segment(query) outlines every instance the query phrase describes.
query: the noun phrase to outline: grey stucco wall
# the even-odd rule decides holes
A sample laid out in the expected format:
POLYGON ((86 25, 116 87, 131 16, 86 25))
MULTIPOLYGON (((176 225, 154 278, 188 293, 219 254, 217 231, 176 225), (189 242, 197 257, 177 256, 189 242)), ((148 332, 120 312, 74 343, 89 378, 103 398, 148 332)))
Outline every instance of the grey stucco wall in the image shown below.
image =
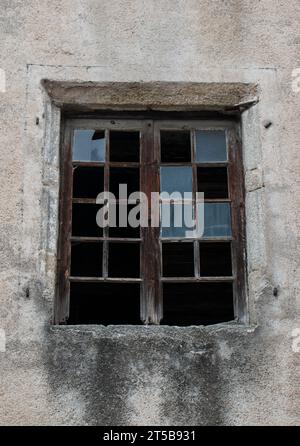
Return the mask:
POLYGON ((264 0, 260 1, 152 0, 93 0, 39 1, 2 0, 0 18, 0 67, 6 73, 6 91, 0 94, 0 155, 1 159, 0 192, 0 327, 6 333, 6 351, 0 351, 0 424, 299 424, 299 353, 294 335, 300 326, 299 313, 299 204, 300 94, 292 90, 292 70, 300 66, 300 1, 264 0), (243 144, 247 193, 247 219, 250 322, 247 326, 228 324, 205 328, 147 327, 51 327, 56 259, 58 168, 59 107, 53 104, 41 84, 42 79, 84 82, 250 82, 259 86, 259 103, 243 114, 243 144), (266 119, 274 124, 267 129, 262 125, 266 119))

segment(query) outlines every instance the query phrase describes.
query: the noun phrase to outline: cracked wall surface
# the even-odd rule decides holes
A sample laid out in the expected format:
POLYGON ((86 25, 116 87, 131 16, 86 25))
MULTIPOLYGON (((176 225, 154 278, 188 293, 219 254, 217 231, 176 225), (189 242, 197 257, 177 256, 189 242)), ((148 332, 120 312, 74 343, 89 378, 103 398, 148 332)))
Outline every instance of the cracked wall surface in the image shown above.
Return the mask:
MULTIPOLYGON (((299 314, 300 159, 300 93, 292 89, 292 71, 300 66, 299 1, 264 0, 260 1, 156 0, 67 0, 39 1, 2 0, 0 14, 0 68, 5 71, 6 85, 5 92, 0 92, 0 328, 5 331, 6 349, 0 348, 0 425, 44 424, 129 425, 139 424, 178 425, 299 424, 299 356, 295 334, 300 325, 299 314), (248 275, 250 324, 242 327, 232 323, 209 327, 55 327, 51 325, 55 279, 57 224, 59 122, 64 89, 53 92, 53 85, 82 86, 88 105, 92 103, 88 86, 102 86, 108 83, 135 83, 138 95, 132 96, 130 106, 134 107, 145 83, 157 89, 158 107, 178 107, 179 92, 161 88, 163 82, 174 85, 178 83, 212 85, 210 97, 219 99, 210 107, 233 105, 233 93, 238 100, 245 97, 244 89, 253 84, 260 101, 242 113, 242 125, 246 188, 248 275), (230 104, 214 86, 225 84, 233 88, 230 104)), ((116 103, 119 96, 108 91, 108 101, 116 103)), ((193 105, 203 102, 205 94, 200 92, 193 105)), ((75 105, 79 105, 77 88, 75 105)))

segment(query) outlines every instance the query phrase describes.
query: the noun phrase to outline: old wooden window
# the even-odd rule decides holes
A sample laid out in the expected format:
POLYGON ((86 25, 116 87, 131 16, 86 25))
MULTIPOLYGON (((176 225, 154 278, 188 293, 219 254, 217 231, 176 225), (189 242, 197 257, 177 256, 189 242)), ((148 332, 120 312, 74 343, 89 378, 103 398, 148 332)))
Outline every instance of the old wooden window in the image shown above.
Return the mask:
MULTIPOLYGON (((61 152, 60 230, 57 298, 55 310, 55 323, 82 324, 147 324, 194 325, 211 324, 233 320, 243 321, 245 317, 245 243, 243 169, 237 122, 221 120, 214 121, 203 119, 150 119, 146 115, 140 119, 70 119, 65 121, 61 152), (118 195, 118 187, 120 183, 128 185, 128 193, 141 190, 150 198, 151 192, 191 191, 192 199, 187 205, 195 211, 197 191, 204 192, 204 234, 199 238, 187 237, 184 227, 167 226, 149 227, 108 227, 101 229, 96 223, 96 214, 99 209, 96 198, 100 191, 110 191, 118 195)), ((159 206, 161 223, 164 203, 159 206)), ((176 201, 170 206, 175 213, 176 201)))

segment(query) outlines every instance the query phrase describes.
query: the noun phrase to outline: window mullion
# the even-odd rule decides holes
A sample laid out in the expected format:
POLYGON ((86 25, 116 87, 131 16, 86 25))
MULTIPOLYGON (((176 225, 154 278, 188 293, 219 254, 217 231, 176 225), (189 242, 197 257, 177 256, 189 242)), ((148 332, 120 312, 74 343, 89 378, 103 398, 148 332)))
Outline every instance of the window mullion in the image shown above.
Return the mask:
MULTIPOLYGON (((197 209, 198 205, 197 200, 197 192, 198 188, 197 181, 197 164, 195 163, 196 157, 196 137, 195 132, 193 129, 191 132, 191 150, 192 172, 192 179, 193 177, 192 186, 193 208, 194 216, 194 220, 197 226, 199 222, 197 221, 198 215, 197 209)), ((195 240, 193 244, 194 250, 194 269, 195 277, 198 278, 200 277, 200 258, 199 245, 198 240, 195 240)))
MULTIPOLYGON (((103 244, 102 269, 103 273, 103 277, 106 278, 108 277, 108 253, 109 247, 107 239, 108 239, 109 233, 109 228, 110 227, 106 226, 103 229, 103 237, 104 239, 103 244)), ((109 168, 110 153, 109 142, 110 138, 109 137, 109 130, 106 130, 106 137, 105 156, 104 179, 104 192, 110 191, 109 190, 109 177, 110 173, 109 168)), ((108 204, 108 210, 109 208, 109 202, 108 204)))
POLYGON ((141 146, 141 191, 146 194, 148 202, 148 226, 143 228, 142 231, 141 272, 143 281, 141 297, 141 319, 146 324, 159 324, 161 317, 161 298, 159 277, 160 275, 159 227, 151 227, 151 192, 159 192, 159 183, 158 168, 157 151, 155 145, 154 138, 153 121, 146 121, 143 127, 141 146))

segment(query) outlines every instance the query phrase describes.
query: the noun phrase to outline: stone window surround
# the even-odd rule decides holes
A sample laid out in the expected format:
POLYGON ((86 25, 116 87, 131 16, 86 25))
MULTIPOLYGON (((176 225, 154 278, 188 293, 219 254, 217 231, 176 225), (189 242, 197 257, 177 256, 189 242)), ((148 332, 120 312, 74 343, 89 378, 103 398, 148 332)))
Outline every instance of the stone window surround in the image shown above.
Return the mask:
MULTIPOLYGON (((62 111, 70 109, 82 112, 105 109, 124 111, 135 110, 222 111, 239 110, 241 114, 242 137, 246 190, 247 267, 248 271, 248 318, 245 326, 256 323, 255 301, 261 292, 261 284, 266 282, 266 250, 264 232, 264 195, 262 143, 263 119, 271 119, 269 102, 274 101, 274 95, 277 91, 276 73, 272 70, 250 70, 247 80, 245 74, 240 70, 228 70, 226 82, 198 82, 112 82, 89 80, 89 73, 80 68, 83 75, 82 79, 78 79, 78 67, 49 67, 32 65, 27 68, 26 131, 24 150, 24 167, 23 234, 25 245, 22 252, 25 278, 32 273, 32 267, 38 273, 43 298, 47 301, 49 312, 53 312, 54 299, 56 286, 56 259, 58 228, 59 162, 60 120, 62 111), (36 225, 36 231, 29 232, 28 221, 36 225), (36 181, 32 185, 32 172, 36 173, 41 182, 36 181), (36 210, 32 210, 32 202, 41 203, 36 210), (37 243, 39 248, 38 259, 36 255, 37 243), (239 82, 231 81, 241 78, 239 82), (32 213, 36 218, 32 220, 32 213)), ((272 135, 272 140, 276 140, 276 135, 272 135)))

